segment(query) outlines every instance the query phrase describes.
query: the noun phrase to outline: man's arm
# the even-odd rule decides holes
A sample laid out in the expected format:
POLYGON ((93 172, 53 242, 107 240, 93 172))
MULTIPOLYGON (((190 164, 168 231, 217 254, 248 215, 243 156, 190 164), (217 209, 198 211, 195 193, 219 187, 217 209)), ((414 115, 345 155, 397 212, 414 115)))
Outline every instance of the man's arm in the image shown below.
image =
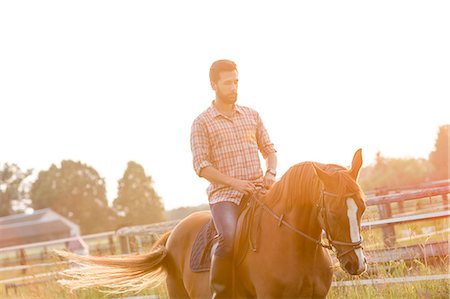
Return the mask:
POLYGON ((200 170, 200 176, 203 177, 212 183, 220 184, 228 186, 236 190, 244 193, 249 194, 255 190, 255 185, 248 181, 236 179, 222 173, 212 166, 208 166, 200 170))
POLYGON ((265 160, 266 160, 266 165, 267 169, 276 169, 277 167, 277 157, 276 152, 271 152, 273 153, 269 153, 265 160))
MULTIPOLYGON (((257 126, 257 139, 258 147, 263 156, 266 161, 266 165, 267 169, 272 169, 276 170, 277 164, 277 158, 276 151, 273 144, 270 140, 269 136, 259 115, 260 114, 256 114, 257 126)), ((263 181, 264 187, 268 189, 276 182, 275 175, 271 173, 266 171, 263 181)))
MULTIPOLYGON (((276 152, 273 152, 268 154, 265 160, 266 160, 266 163, 267 169, 275 169, 276 171, 277 165, 277 157, 276 152)), ((269 189, 276 181, 275 175, 267 171, 266 172, 264 176, 264 184, 265 188, 269 189)))

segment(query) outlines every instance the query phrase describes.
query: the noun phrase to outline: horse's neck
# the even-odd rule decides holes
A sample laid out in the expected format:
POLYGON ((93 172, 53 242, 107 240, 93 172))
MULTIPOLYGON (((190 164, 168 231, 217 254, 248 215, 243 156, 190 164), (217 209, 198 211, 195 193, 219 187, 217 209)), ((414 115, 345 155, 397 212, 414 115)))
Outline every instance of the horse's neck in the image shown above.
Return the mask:
MULTIPOLYGON (((312 201, 308 201, 303 203, 296 203, 288 209, 286 209, 286 206, 281 202, 274 207, 274 212, 279 215, 283 217, 283 221, 284 220, 297 230, 319 241, 321 234, 322 230, 319 223, 318 218, 318 213, 317 209, 312 201)), ((299 233, 294 233, 298 235, 293 239, 295 244, 303 248, 315 248, 316 244, 312 241, 304 237, 299 233)), ((291 230, 293 228, 288 228, 291 230)))

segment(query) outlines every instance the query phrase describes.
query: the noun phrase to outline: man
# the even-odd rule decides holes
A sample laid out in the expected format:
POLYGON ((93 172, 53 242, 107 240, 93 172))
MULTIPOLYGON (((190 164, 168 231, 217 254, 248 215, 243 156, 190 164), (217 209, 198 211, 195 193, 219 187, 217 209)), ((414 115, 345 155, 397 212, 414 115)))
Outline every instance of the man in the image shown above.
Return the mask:
POLYGON ((276 152, 261 119, 256 111, 247 107, 237 105, 238 71, 234 62, 227 60, 218 60, 212 64, 209 75, 212 88, 215 92, 215 98, 210 107, 194 120, 191 131, 191 146, 194 169, 199 176, 205 178, 211 183, 207 190, 211 212, 219 238, 218 245, 213 255, 210 276, 213 298, 229 298, 233 296, 232 283, 233 249, 235 233, 242 198, 254 192, 257 185, 263 185, 268 189, 275 181, 277 161, 276 152), (267 170, 264 174, 259 161, 258 149, 266 160, 267 170))

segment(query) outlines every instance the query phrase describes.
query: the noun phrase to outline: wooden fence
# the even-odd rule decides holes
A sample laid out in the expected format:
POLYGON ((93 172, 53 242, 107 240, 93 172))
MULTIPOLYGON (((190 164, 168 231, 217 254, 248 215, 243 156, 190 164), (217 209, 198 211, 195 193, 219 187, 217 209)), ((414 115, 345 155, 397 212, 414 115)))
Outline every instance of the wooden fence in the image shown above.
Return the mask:
MULTIPOLYGON (((379 214, 379 219, 375 220, 362 221, 362 229, 366 230, 369 229, 381 228, 383 232, 383 239, 386 248, 393 248, 396 243, 396 238, 395 227, 396 225, 420 221, 446 219, 450 218, 450 211, 448 208, 448 195, 450 192, 450 180, 442 180, 444 181, 431 182, 427 185, 423 184, 419 185, 424 189, 417 189, 417 186, 412 190, 401 188, 405 192, 398 194, 388 194, 368 197, 366 201, 366 206, 377 206, 379 214), (404 214, 404 207, 401 203, 430 197, 441 196, 441 201, 435 209, 440 209, 437 211, 421 213, 424 208, 416 210, 414 215, 405 215, 393 216, 391 204, 398 204, 400 214, 404 214)), ((121 242, 121 248, 123 253, 130 253, 134 247, 137 252, 141 250, 139 238, 143 235, 155 234, 159 234, 169 230, 177 224, 180 220, 176 220, 143 226, 127 227, 121 229, 116 232, 121 242), (134 244, 129 243, 134 239, 134 244)))
MULTIPOLYGON (((448 218, 450 214, 448 202, 448 195, 450 192, 450 180, 442 180, 444 181, 433 182, 428 186, 422 185, 422 189, 418 189, 416 188, 408 190, 402 189, 403 193, 393 194, 380 194, 376 196, 367 197, 366 204, 368 206, 377 206, 379 214, 379 220, 365 222, 362 226, 365 228, 372 228, 381 227, 383 232, 383 237, 386 247, 390 248, 394 246, 396 242, 395 225, 405 223, 426 220, 431 220, 435 219, 448 218), (401 216, 395 217, 392 212, 392 205, 397 203, 399 213, 404 213, 404 203, 408 201, 417 200, 427 198, 435 197, 437 196, 441 197, 440 210, 435 212, 425 213, 421 213, 421 209, 417 210, 418 214, 406 216, 401 216)), ((383 193, 388 193, 388 191, 383 191, 383 193)))
POLYGON ((78 236, 60 239, 29 244, 12 246, 8 247, 0 248, 0 265, 2 265, 1 272, 8 268, 7 266, 11 266, 22 265, 23 274, 26 274, 28 267, 27 266, 33 267, 37 264, 44 262, 50 258, 51 258, 51 249, 65 249, 69 251, 74 251, 73 243, 76 242, 82 247, 77 246, 77 252, 81 254, 85 254, 89 253, 89 247, 87 243, 93 240, 104 240, 108 244, 107 249, 109 254, 114 254, 118 253, 115 249, 114 243, 115 231, 107 232, 82 236, 78 236))

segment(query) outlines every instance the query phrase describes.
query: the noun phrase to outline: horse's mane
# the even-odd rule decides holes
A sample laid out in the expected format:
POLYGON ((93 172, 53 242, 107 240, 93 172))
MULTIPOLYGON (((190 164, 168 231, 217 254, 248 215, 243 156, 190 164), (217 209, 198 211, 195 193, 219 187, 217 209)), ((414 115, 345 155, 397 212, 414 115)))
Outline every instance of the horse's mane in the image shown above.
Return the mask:
POLYGON ((287 211, 297 206, 301 206, 310 205, 316 202, 319 198, 322 184, 316 174, 312 164, 314 164, 333 176, 337 176, 338 184, 338 198, 347 192, 351 192, 360 193, 360 188, 349 174, 346 168, 339 165, 331 164, 323 164, 315 162, 303 162, 292 166, 270 190, 265 196, 264 201, 268 206, 272 207, 278 202, 283 201, 287 211))

